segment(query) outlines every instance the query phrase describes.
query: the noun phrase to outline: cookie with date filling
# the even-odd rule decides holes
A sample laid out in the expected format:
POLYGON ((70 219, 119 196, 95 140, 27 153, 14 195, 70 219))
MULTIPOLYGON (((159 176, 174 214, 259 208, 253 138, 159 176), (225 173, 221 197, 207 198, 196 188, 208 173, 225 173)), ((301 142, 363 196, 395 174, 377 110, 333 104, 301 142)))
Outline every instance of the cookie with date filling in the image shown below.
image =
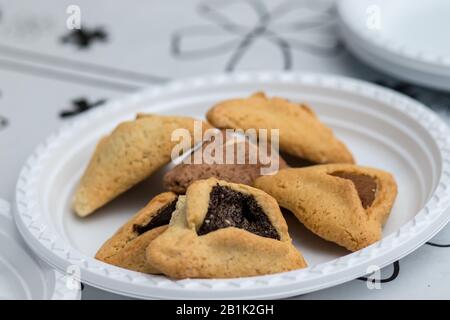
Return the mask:
POLYGON ((310 230, 324 239, 338 244, 352 251, 357 251, 381 239, 382 233, 382 227, 389 215, 397 194, 397 185, 392 175, 384 171, 372 168, 343 164, 332 164, 330 165, 321 165, 305 168, 285 169, 272 176, 264 176, 256 179, 255 186, 273 196, 278 202, 280 206, 289 210, 310 230))
POLYGON ((287 225, 275 200, 263 191, 245 185, 235 184, 211 178, 206 180, 199 180, 189 186, 185 196, 180 196, 168 228, 165 232, 149 244, 147 251, 147 262, 171 278, 225 278, 261 275, 287 271, 306 267, 306 263, 301 254, 292 244, 287 225))
MULTIPOLYGON (((194 127, 197 120, 188 117, 162 116, 150 114, 139 114, 135 120, 123 122, 114 129, 112 133, 102 139, 98 144, 75 192, 73 203, 74 210, 81 217, 87 216, 119 195, 150 176, 161 167, 170 162, 172 150, 178 142, 172 140, 172 133, 178 129, 186 129, 193 137, 194 127)), ((206 129, 210 126, 203 122, 202 129, 206 129)))
POLYGON ((209 110, 207 114, 207 120, 217 128, 250 129, 265 129, 270 130, 279 129, 279 140, 280 150, 298 158, 303 159, 315 164, 334 163, 354 163, 353 156, 344 144, 336 138, 332 130, 321 122, 309 106, 292 102, 283 98, 275 97, 269 98, 261 92, 244 99, 230 99, 219 103, 209 110))
POLYGON ((146 263, 145 252, 148 245, 152 241, 166 230, 173 213, 178 198, 173 192, 166 192, 160 194, 155 197, 114 234, 110 239, 105 242, 96 254, 95 258, 104 262, 124 268, 140 272, 149 273, 159 273, 157 269, 146 263))

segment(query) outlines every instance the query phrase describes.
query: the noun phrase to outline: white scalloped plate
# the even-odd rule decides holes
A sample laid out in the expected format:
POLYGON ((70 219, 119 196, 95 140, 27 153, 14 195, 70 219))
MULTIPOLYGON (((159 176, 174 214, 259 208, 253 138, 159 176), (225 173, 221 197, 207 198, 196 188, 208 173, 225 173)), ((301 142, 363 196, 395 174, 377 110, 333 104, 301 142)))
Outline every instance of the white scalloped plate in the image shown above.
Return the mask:
POLYGON ((448 30, 450 30, 450 1, 444 0, 413 1, 407 0, 342 0, 337 2, 342 36, 351 51, 362 60, 372 66, 396 77, 418 84, 445 90, 450 90, 450 42, 448 38, 448 30))
POLYGON ((275 298, 292 296, 332 286, 362 276, 370 265, 384 266, 411 252, 438 232, 449 220, 450 195, 448 191, 450 180, 450 152, 448 148, 450 133, 446 125, 434 114, 416 101, 391 91, 364 82, 336 76, 263 72, 208 76, 172 83, 167 86, 153 88, 114 102, 88 113, 56 133, 39 146, 27 162, 20 175, 16 194, 17 208, 16 219, 18 227, 28 243, 40 257, 61 270, 72 264, 80 266, 82 280, 91 285, 120 294, 143 298, 275 298), (280 95, 296 101, 308 102, 323 120, 333 128, 338 136, 346 142, 360 164, 373 166, 393 172, 398 182, 399 194, 391 215, 385 227, 383 240, 363 250, 350 254, 336 245, 324 241, 307 231, 292 217, 288 217, 289 229, 295 243, 303 253, 310 265, 307 269, 265 276, 223 280, 187 280, 175 281, 162 276, 145 275, 108 265, 92 258, 97 249, 111 234, 155 194, 161 191, 161 173, 111 203, 92 216, 85 219, 77 219, 70 209, 71 196, 97 141, 121 121, 132 118, 139 111, 202 117, 213 104, 226 98, 246 96, 257 90, 264 90, 270 95, 280 95))
POLYGON ((61 273, 52 269, 34 256, 29 250, 21 238, 13 221, 9 203, 0 198, 0 300, 35 299, 68 300, 80 300, 82 291, 66 286, 66 277, 61 273))

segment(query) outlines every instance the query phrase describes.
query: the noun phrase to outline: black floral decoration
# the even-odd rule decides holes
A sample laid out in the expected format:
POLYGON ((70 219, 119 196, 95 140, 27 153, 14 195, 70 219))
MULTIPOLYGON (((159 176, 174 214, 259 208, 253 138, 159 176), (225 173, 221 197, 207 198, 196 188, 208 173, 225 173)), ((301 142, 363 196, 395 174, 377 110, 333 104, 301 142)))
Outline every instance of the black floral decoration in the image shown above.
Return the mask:
POLYGON ((297 50, 323 56, 335 56, 341 52, 342 46, 335 32, 336 17, 333 11, 333 6, 329 4, 324 4, 317 1, 293 0, 286 1, 269 10, 263 1, 257 0, 246 0, 212 1, 202 1, 198 7, 198 14, 209 23, 200 25, 188 26, 172 34, 171 49, 173 56, 180 59, 198 59, 222 55, 226 55, 225 71, 234 71, 242 58, 253 44, 257 41, 263 40, 269 42, 280 51, 282 59, 282 68, 288 70, 292 68, 293 62, 292 51, 297 50), (230 5, 247 5, 255 14, 258 20, 252 25, 235 22, 225 11, 230 5), (188 50, 183 47, 184 43, 200 36, 208 38, 212 42, 221 37, 228 36, 229 40, 225 40, 210 46, 188 50), (293 21, 283 22, 280 18, 291 12, 298 12, 298 18, 293 21), (309 40, 307 36, 312 34, 316 35, 314 41, 309 40))

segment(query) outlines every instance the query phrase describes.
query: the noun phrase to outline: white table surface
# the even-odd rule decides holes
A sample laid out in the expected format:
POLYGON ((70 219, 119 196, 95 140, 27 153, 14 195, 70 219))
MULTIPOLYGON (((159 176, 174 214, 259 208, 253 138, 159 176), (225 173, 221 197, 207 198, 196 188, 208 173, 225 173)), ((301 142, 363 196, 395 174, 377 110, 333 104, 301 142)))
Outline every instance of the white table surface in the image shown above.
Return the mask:
MULTIPOLYGON (((261 0, 220 1, 216 0, 190 1, 163 0, 143 1, 132 0, 119 2, 78 0, 77 4, 81 10, 81 22, 83 33, 78 35, 66 28, 67 8, 74 1, 60 0, 35 1, 27 0, 0 0, 0 197, 12 201, 17 175, 27 156, 40 141, 66 121, 77 116, 76 106, 95 105, 150 85, 156 85, 175 79, 207 73, 231 72, 238 70, 293 70, 340 74, 373 81, 410 95, 425 103, 450 123, 450 94, 421 88, 389 78, 362 64, 348 53, 336 33, 335 14, 332 1, 289 0, 285 1, 261 0)), ((440 246, 426 244, 399 262, 382 270, 381 290, 369 290, 365 281, 356 279, 345 284, 295 298, 300 299, 450 299, 450 226, 446 226, 431 242, 440 246)), ((82 299, 119 299, 123 297, 85 286, 82 299)))

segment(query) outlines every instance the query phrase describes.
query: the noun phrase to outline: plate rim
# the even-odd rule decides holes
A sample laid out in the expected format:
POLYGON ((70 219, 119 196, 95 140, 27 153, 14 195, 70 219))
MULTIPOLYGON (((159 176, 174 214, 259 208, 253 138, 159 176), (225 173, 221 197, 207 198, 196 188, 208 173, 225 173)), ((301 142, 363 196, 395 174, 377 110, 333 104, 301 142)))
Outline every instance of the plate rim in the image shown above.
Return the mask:
POLYGON ((216 292, 215 298, 237 297, 242 298, 283 297, 301 294, 345 282, 365 274, 367 263, 375 263, 381 267, 390 263, 414 250, 433 236, 450 220, 450 211, 445 212, 450 205, 450 193, 446 193, 450 185, 450 131, 446 124, 435 114, 420 103, 397 92, 364 81, 341 76, 322 74, 291 72, 257 71, 226 74, 206 75, 172 82, 167 84, 150 88, 110 102, 83 115, 62 127, 40 144, 30 156, 23 167, 19 176, 16 189, 15 210, 16 223, 25 240, 41 258, 62 271, 70 264, 81 265, 83 282, 107 290, 141 298, 211 298, 210 291, 216 292), (146 275, 109 265, 82 254, 60 239, 57 233, 45 225, 35 189, 42 167, 40 163, 50 156, 51 151, 70 133, 105 114, 120 110, 123 105, 138 103, 141 99, 150 99, 185 90, 228 84, 244 84, 247 83, 275 83, 316 85, 326 89, 344 90, 348 93, 357 94, 386 103, 417 121, 435 140, 442 158, 441 175, 436 189, 432 197, 413 219, 404 224, 399 230, 368 247, 340 258, 304 269, 271 275, 243 278, 207 280, 203 279, 173 280, 160 276, 146 275), (336 278, 322 284, 316 280, 322 276, 336 278), (99 284, 100 280, 108 283, 99 284), (259 293, 264 288, 264 294, 259 293), (419 234, 412 237, 419 230, 419 234))
MULTIPOLYGON (((56 270, 51 268, 38 258, 35 255, 31 254, 31 258, 35 260, 36 262, 44 271, 47 270, 54 276, 54 290, 48 298, 50 300, 81 300, 81 290, 71 290, 67 288, 65 280, 66 278, 62 273, 56 270)), ((9 202, 1 198, 0 199, 0 216, 6 217, 14 227, 16 227, 13 216, 11 212, 11 206, 9 202)), ((30 255, 29 250, 23 250, 24 254, 30 255)), ((19 248, 24 249, 20 244, 19 243, 19 248)), ((15 231, 18 232, 18 230, 15 231)))

